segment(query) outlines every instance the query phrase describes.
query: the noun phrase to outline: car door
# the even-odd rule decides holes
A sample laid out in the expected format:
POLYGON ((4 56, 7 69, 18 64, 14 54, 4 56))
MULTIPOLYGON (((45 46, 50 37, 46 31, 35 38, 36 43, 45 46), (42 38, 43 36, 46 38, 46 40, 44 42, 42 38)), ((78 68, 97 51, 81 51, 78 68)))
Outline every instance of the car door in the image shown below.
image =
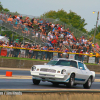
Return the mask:
POLYGON ((78 63, 78 67, 75 79, 76 84, 77 83, 84 83, 86 80, 88 76, 88 74, 85 68, 83 63, 79 62, 78 63))

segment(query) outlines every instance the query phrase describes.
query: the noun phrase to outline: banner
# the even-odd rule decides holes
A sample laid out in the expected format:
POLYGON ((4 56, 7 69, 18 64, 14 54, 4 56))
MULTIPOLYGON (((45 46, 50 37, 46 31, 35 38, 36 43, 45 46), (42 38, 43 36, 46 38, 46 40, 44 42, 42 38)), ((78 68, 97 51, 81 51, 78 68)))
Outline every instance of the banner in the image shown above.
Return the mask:
POLYGON ((20 50, 21 52, 20 53, 20 57, 26 58, 25 57, 25 55, 26 51, 24 50, 20 50))
POLYGON ((89 59, 88 63, 95 63, 95 57, 89 57, 89 59))
POLYGON ((69 54, 69 59, 73 59, 74 61, 75 57, 75 54, 69 54))
POLYGON ((58 53, 57 52, 53 52, 53 59, 58 58, 58 53))

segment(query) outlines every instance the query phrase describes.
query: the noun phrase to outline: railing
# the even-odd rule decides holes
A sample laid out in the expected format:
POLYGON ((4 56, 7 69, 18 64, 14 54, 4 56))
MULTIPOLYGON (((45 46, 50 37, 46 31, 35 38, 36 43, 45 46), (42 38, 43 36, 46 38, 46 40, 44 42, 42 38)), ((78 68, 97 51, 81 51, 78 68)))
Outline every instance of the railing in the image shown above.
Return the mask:
POLYGON ((40 49, 25 48, 18 47, 14 47, 0 46, 0 52, 1 56, 12 57, 27 58, 35 59, 46 60, 50 60, 56 57, 57 58, 63 58, 72 59, 79 60, 83 62, 84 62, 84 61, 88 63, 88 62, 91 63, 100 63, 99 57, 100 59, 100 53, 97 57, 95 54, 93 54, 79 53, 65 52, 54 50, 56 51, 52 50, 44 50, 40 48, 40 49))

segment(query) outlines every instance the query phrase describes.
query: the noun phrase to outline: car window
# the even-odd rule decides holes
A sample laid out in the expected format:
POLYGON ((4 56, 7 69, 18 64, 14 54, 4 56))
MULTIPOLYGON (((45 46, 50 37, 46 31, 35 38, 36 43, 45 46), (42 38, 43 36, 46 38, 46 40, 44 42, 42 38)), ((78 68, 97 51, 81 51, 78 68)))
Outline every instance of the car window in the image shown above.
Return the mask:
POLYGON ((76 61, 72 61, 68 60, 70 61, 63 60, 59 60, 56 64, 56 65, 60 65, 67 66, 76 67, 77 69, 77 62, 76 61))
POLYGON ((59 61, 51 61, 46 64, 48 65, 54 65, 59 61))
POLYGON ((70 62, 65 60, 60 60, 55 64, 58 65, 69 66, 70 64, 70 62))
POLYGON ((70 61, 70 66, 78 68, 77 67, 77 62, 75 61, 70 61))
POLYGON ((83 71, 84 69, 85 71, 84 64, 80 62, 79 62, 78 61, 79 70, 81 66, 83 71))
POLYGON ((77 62, 76 61, 66 60, 62 60, 54 61, 56 60, 51 60, 51 61, 46 64, 49 65, 58 65, 67 66, 76 67, 77 69, 77 62))

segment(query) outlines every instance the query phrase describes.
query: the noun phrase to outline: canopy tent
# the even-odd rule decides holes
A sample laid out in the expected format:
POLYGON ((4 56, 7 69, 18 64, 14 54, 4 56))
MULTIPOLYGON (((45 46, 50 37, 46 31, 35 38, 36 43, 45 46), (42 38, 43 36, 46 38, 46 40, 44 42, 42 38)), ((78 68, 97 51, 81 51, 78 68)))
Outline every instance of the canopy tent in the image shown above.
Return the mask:
POLYGON ((4 36, 0 36, 0 41, 2 41, 6 43, 9 42, 8 38, 4 36))

